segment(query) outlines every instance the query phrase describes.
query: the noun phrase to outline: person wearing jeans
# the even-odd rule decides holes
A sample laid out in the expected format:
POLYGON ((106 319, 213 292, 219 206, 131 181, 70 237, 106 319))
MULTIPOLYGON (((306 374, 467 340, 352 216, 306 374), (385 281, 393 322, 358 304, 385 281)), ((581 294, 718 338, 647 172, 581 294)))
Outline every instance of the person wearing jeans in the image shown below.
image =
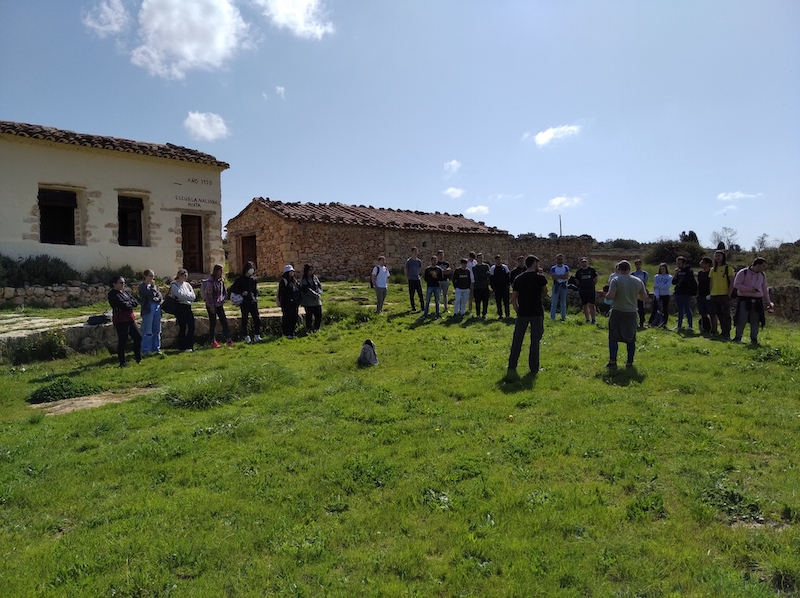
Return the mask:
POLYGON ((378 261, 378 265, 374 267, 371 276, 372 285, 376 293, 376 310, 378 314, 382 313, 385 300, 387 294, 389 271, 386 265, 386 260, 385 256, 379 256, 378 261))
POLYGON ((194 343, 195 319, 192 310, 192 304, 196 298, 194 290, 188 281, 188 271, 185 269, 180 269, 170 286, 170 294, 178 300, 178 307, 175 316, 179 328, 179 332, 177 337, 178 349, 184 352, 192 352, 194 343))
POLYGON ((219 348, 220 346, 215 337, 215 333, 217 320, 220 322, 224 338, 228 347, 232 346, 233 342, 230 336, 228 322, 224 309, 224 305, 227 295, 227 290, 223 278, 223 267, 218 264, 214 266, 211 277, 204 282, 203 289, 203 295, 209 319, 209 336, 212 348, 219 348))
POLYGON ((153 353, 161 354, 161 343, 162 313, 161 304, 164 298, 154 281, 155 273, 150 269, 145 269, 144 274, 144 281, 139 285, 138 290, 141 308, 141 328, 142 340, 141 351, 143 356, 153 353))
POLYGON ((455 292, 455 298, 453 308, 453 312, 455 316, 462 316, 466 313, 467 303, 470 295, 471 275, 467 267, 467 260, 462 258, 460 262, 460 268, 456 268, 453 272, 452 279, 455 292))
POLYGON ((532 375, 536 376, 539 372, 540 360, 540 343, 544 329, 544 311, 541 299, 547 295, 547 280, 544 275, 539 273, 539 261, 536 256, 530 255, 525 260, 526 270, 514 279, 511 301, 517 315, 512 340, 507 372, 505 380, 512 383, 519 378, 516 370, 526 332, 530 326, 531 336, 528 363, 532 375))
POLYGON ((677 325, 673 330, 680 330, 682 326, 684 317, 686 317, 689 332, 693 330, 693 316, 691 306, 691 298, 697 291, 697 283, 691 267, 687 265, 686 260, 683 256, 679 256, 676 260, 676 269, 673 283, 675 286, 674 294, 677 312, 677 325))
POLYGON ((556 318, 556 312, 560 309, 562 323, 566 318, 567 283, 570 271, 569 266, 563 263, 564 258, 563 254, 557 254, 556 259, 557 263, 550 268, 550 275, 553 282, 550 317, 553 322, 556 318))

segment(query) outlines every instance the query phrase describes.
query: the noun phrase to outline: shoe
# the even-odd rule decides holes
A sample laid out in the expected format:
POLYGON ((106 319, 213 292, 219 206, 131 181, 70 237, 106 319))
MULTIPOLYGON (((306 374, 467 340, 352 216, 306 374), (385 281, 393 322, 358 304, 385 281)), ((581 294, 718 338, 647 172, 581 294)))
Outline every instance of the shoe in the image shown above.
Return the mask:
POLYGON ((587 318, 585 321, 586 324, 589 324, 590 322, 589 318, 588 320, 587 318))
POLYGON ((256 342, 261 342, 262 340, 261 336, 257 334, 253 337, 253 341, 256 342))
POLYGON ((596 323, 596 320, 592 320, 591 323, 591 324, 596 325, 597 321, 596 323))
POLYGON ((214 348, 220 348, 220 344, 215 340, 213 340, 211 344, 211 347, 214 348))
POLYGON ((680 327, 676 326, 669 329, 672 331, 679 331, 680 329, 680 327))
POLYGON ((742 342, 742 339, 738 337, 735 337, 732 342, 739 344, 743 343, 742 342))
POLYGON ((288 335, 290 336, 285 337, 290 340, 294 340, 295 338, 295 336, 293 335, 288 335))
POLYGON ((120 363, 119 366, 120 368, 124 368, 128 366, 127 362, 123 363, 120 363))
POLYGON ((234 343, 233 343, 232 339, 228 339, 226 343, 226 344, 228 347, 232 347, 234 343))
POLYGON ((503 379, 506 382, 517 382, 520 378, 515 368, 508 368, 506 374, 503 379))
POLYGON ((248 335, 246 335, 244 339, 245 343, 251 343, 251 337, 248 335))
POLYGON ((193 352, 193 349, 189 348, 182 351, 185 353, 189 353, 193 352))
POLYGON ((691 326, 690 326, 687 328, 688 332, 693 333, 694 331, 693 327, 691 326))
POLYGON ((617 369, 617 367, 618 367, 616 362, 609 361, 606 365, 606 368, 613 369, 617 369))
POLYGON ((632 362, 627 362, 625 365, 626 368, 632 368, 634 367, 634 363, 632 362))

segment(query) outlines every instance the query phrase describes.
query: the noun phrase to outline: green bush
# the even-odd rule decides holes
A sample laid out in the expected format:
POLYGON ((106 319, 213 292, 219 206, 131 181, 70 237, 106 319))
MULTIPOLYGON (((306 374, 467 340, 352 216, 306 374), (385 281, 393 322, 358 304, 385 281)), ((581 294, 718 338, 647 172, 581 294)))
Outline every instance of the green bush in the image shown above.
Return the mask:
POLYGON ((80 273, 72 268, 63 260, 47 255, 31 256, 15 260, 7 256, 0 255, 0 284, 7 286, 20 287, 27 283, 31 285, 46 285, 64 282, 81 278, 80 273))
POLYGON ((108 284, 112 276, 116 275, 120 275, 127 279, 141 279, 141 276, 137 276, 132 267, 128 265, 123 265, 116 268, 106 266, 99 268, 92 268, 85 273, 83 280, 90 284, 108 284))
POLYGON ((650 249, 644 257, 646 262, 655 264, 662 263, 673 264, 678 256, 684 256, 691 266, 696 266, 701 258, 709 254, 707 250, 697 243, 687 242, 683 242, 667 239, 660 239, 651 245, 650 249))
POLYGON ((86 382, 67 377, 60 377, 54 381, 34 391, 29 397, 28 402, 36 404, 49 402, 94 394, 101 391, 101 388, 86 382))
POLYGON ((18 365, 38 361, 49 361, 66 358, 68 354, 68 350, 64 330, 49 330, 39 335, 23 338, 11 351, 12 356, 11 360, 14 365, 18 365))

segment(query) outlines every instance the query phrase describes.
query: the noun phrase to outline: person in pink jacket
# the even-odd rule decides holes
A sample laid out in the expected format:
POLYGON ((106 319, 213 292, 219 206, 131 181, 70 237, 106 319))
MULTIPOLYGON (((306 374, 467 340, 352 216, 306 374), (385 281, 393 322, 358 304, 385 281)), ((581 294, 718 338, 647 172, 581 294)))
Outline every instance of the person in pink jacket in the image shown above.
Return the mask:
POLYGON ((765 272, 768 264, 764 258, 756 257, 751 265, 738 271, 735 276, 733 286, 737 293, 738 299, 735 312, 735 333, 734 342, 741 342, 746 323, 750 323, 750 337, 752 345, 758 343, 759 326, 765 326, 765 308, 771 312, 774 306, 770 299, 765 272))

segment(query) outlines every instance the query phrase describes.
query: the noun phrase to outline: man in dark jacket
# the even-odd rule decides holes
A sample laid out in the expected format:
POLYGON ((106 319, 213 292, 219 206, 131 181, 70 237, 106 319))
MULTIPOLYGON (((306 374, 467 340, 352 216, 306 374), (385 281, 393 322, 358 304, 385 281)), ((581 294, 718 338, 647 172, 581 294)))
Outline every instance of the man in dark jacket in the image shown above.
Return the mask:
POLYGON ((490 285, 495 295, 498 317, 503 319, 503 305, 505 308, 505 318, 510 317, 510 300, 509 291, 511 279, 508 267, 502 263, 502 259, 500 255, 495 255, 495 264, 491 266, 490 270, 489 279, 490 285))

